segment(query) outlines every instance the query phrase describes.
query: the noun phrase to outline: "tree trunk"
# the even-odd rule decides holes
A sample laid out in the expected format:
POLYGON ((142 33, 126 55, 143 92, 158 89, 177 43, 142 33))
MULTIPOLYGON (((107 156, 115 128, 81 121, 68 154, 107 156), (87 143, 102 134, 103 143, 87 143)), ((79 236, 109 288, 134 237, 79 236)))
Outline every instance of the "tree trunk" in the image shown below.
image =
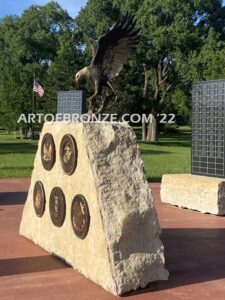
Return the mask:
POLYGON ((20 137, 22 140, 23 136, 24 136, 22 127, 20 127, 20 137))
MULTIPOLYGON (((149 73, 146 67, 146 65, 147 64, 143 63, 144 74, 145 78, 144 81, 143 94, 143 98, 146 98, 147 97, 148 89, 149 73)), ((146 139, 147 129, 147 125, 145 121, 143 121, 142 124, 142 141, 145 141, 146 139)), ((145 114, 145 106, 144 104, 143 111, 145 114)))
POLYGON ((146 127, 146 123, 144 120, 142 123, 142 141, 145 141, 146 139, 146 130, 147 132, 146 127))
POLYGON ((157 141, 157 119, 155 114, 152 114, 152 120, 149 122, 148 127, 147 136, 146 140, 148 141, 155 142, 157 141))
MULTIPOLYGON (((146 140, 154 142, 157 141, 157 112, 160 112, 161 110, 162 105, 164 101, 165 97, 173 85, 171 84, 168 85, 168 79, 170 68, 170 61, 164 57, 162 57, 159 61, 157 66, 155 66, 154 70, 155 82, 154 93, 152 101, 152 120, 149 122, 147 131, 147 135, 146 140)), ((149 72, 148 72, 145 64, 143 64, 145 79, 143 91, 143 97, 147 97, 148 84, 149 78, 149 72)), ((144 130, 143 126, 147 126, 142 123, 142 141, 144 137, 144 130)))

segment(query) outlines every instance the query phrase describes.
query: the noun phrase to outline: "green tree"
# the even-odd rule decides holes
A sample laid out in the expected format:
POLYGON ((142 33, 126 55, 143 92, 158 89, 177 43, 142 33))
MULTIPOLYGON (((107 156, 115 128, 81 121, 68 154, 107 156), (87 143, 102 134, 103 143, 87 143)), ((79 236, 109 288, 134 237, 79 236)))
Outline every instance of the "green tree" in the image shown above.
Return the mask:
MULTIPOLYGON (((146 139, 152 141, 157 140, 157 115, 163 110, 166 97, 168 93, 173 91, 182 79, 176 67, 177 62, 177 58, 180 54, 187 55, 190 51, 198 46, 198 34, 195 25, 196 18, 195 15, 195 9, 193 1, 182 1, 178 0, 174 1, 168 0, 161 1, 145 0, 137 13, 138 23, 141 29, 142 37, 142 43, 140 50, 144 58, 143 65, 144 66, 146 95, 149 99, 150 107, 150 111, 153 117, 152 123, 149 123, 146 139)), ((144 132, 143 133, 143 139, 145 139, 144 132)))
MULTIPOLYGON (((203 45, 199 51, 193 51, 190 55, 186 63, 192 66, 192 67, 188 69, 187 76, 191 81, 206 80, 212 80, 221 79, 225 78, 225 42, 222 38, 222 35, 214 30, 214 28, 210 28, 208 36, 205 40, 203 45)), ((186 67, 186 65, 183 66, 186 67)))
POLYGON ((56 111, 56 93, 59 88, 71 89, 75 70, 80 68, 81 60, 81 52, 78 37, 76 33, 73 19, 55 2, 51 2, 44 6, 32 6, 23 12, 22 17, 7 17, 0 21, 0 107, 4 107, 4 111, 8 114, 15 115, 17 120, 21 113, 30 114, 32 110, 32 89, 34 73, 41 82, 45 89, 45 96, 43 101, 36 101, 35 111, 52 113, 56 111))
POLYGON ((161 0, 157 1, 149 0, 126 0, 122 2, 118 0, 114 0, 114 3, 120 7, 122 11, 128 11, 136 15, 138 25, 141 30, 141 41, 139 49, 138 56, 142 58, 142 62, 144 75, 143 86, 143 94, 147 108, 153 115, 153 122, 149 124, 146 137, 146 130, 144 126, 143 131, 143 138, 151 141, 155 141, 157 137, 157 115, 168 106, 168 100, 173 100, 173 105, 179 113, 182 106, 182 112, 190 113, 190 90, 193 79, 188 73, 196 73, 195 79, 206 78, 204 73, 208 73, 208 78, 212 79, 220 73, 223 68, 223 58, 222 58, 224 46, 219 40, 224 38, 225 9, 222 5, 222 0, 210 0, 206 1, 196 0, 190 0, 186 1, 178 0, 161 0), (217 39, 210 37, 212 29, 215 33, 217 39), (218 69, 222 62, 222 68, 218 69), (215 71, 213 77, 213 68, 215 71), (180 95, 179 101, 177 95, 180 95))

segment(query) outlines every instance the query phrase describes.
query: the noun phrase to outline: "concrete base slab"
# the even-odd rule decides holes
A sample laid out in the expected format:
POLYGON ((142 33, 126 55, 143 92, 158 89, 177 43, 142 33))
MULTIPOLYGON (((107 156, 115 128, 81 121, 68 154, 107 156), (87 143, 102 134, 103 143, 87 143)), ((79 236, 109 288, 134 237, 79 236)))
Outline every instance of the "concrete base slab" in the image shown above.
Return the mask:
POLYGON ((161 195, 161 201, 169 204, 177 206, 182 208, 186 208, 199 211, 203 213, 208 213, 218 215, 225 215, 225 179, 217 178, 187 174, 167 174, 163 175, 160 193, 161 195))

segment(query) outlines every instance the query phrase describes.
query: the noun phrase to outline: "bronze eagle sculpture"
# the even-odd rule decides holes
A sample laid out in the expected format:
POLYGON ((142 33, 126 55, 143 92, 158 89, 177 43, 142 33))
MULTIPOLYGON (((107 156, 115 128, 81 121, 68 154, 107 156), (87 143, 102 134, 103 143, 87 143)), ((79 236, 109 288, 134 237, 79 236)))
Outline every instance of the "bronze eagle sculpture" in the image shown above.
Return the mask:
POLYGON ((117 95, 112 85, 112 79, 118 75, 122 69, 125 62, 129 54, 137 47, 139 40, 139 29, 135 29, 136 21, 133 17, 129 17, 127 12, 125 15, 120 17, 114 26, 101 36, 92 46, 92 52, 93 56, 91 65, 82 69, 76 74, 75 80, 77 84, 82 79, 90 80, 94 85, 95 91, 93 95, 88 98, 89 106, 89 114, 95 113, 96 114, 102 113, 109 105, 112 98, 114 98, 113 104, 118 99, 117 95), (99 95, 102 101, 100 106, 96 108, 95 103, 96 99, 99 95), (103 87, 106 91, 106 97, 103 96, 103 87))

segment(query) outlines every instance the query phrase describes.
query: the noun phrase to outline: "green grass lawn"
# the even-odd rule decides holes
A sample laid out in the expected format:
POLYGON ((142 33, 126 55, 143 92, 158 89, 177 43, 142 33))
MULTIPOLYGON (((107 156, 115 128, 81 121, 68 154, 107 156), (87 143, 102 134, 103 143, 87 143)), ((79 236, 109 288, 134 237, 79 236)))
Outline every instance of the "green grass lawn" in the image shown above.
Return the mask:
POLYGON ((179 128, 177 133, 160 134, 158 142, 153 143, 145 142, 140 141, 140 130, 135 130, 136 134, 138 138, 141 152, 141 156, 144 162, 145 169, 147 177, 150 182, 160 182, 163 174, 172 173, 170 174, 183 173, 190 173, 191 169, 191 133, 190 128, 185 126, 179 128))
POLYGON ((28 139, 16 139, 13 135, 3 134, 1 132, 0 137, 0 178, 13 178, 30 177, 33 167, 33 163, 35 155, 37 148, 37 141, 32 141, 28 139))
MULTIPOLYGON (((176 133, 159 134, 159 142, 153 143, 141 142, 140 140, 141 128, 136 128, 134 129, 139 141, 141 151, 141 155, 143 159, 148 180, 152 182, 160 182, 162 175, 166 173, 186 173, 190 172, 191 160, 191 138, 190 129, 187 127, 180 127, 176 133)), ((0 133, 0 178, 13 178, 30 177, 33 167, 33 162, 37 148, 37 141, 16 139, 11 135, 0 133)))

